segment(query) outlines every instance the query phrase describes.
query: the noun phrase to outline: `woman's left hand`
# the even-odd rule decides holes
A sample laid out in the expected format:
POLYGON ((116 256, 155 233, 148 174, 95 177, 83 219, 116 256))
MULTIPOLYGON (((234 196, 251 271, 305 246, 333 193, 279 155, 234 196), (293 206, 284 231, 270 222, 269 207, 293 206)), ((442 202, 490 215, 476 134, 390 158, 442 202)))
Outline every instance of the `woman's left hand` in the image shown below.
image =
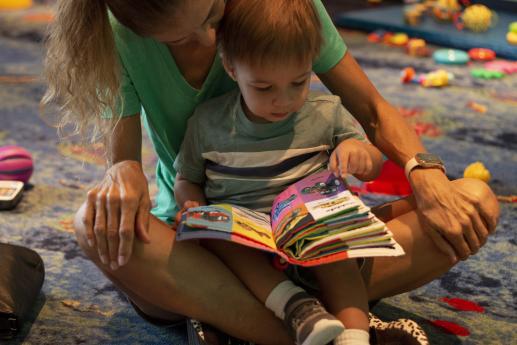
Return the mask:
MULTIPOLYGON (((458 258, 464 261, 469 256, 476 253, 487 240, 488 235, 495 231, 499 214, 498 204, 486 202, 482 193, 464 188, 459 184, 450 182, 440 169, 416 169, 410 173, 410 180, 417 204, 417 211, 428 234, 439 249, 450 257, 452 261, 456 262, 458 258)), ((488 186, 486 188, 490 194, 488 186)))

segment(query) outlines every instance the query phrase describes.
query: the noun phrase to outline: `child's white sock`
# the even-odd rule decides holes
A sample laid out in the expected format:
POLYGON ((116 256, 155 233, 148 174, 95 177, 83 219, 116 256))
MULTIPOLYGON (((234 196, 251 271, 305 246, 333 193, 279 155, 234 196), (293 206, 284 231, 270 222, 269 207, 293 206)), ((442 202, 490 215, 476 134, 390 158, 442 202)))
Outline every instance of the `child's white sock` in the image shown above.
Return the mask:
POLYGON ((359 329, 345 329, 339 336, 334 339, 334 345, 369 345, 369 334, 367 331, 359 329))
POLYGON ((301 288, 297 286, 290 280, 285 280, 277 285, 270 293, 266 299, 265 306, 269 309, 274 312, 277 317, 283 320, 284 318, 284 310, 287 303, 291 297, 297 293, 306 291, 301 288))

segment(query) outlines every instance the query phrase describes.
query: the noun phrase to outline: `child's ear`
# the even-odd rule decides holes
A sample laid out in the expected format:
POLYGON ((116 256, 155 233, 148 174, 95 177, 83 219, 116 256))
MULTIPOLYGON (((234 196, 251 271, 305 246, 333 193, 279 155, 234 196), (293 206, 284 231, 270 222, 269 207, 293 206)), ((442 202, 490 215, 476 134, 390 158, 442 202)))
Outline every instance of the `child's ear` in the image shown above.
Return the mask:
POLYGON ((235 81, 236 81, 235 70, 231 62, 226 58, 225 57, 223 53, 221 53, 221 58, 223 66, 229 76, 235 81))

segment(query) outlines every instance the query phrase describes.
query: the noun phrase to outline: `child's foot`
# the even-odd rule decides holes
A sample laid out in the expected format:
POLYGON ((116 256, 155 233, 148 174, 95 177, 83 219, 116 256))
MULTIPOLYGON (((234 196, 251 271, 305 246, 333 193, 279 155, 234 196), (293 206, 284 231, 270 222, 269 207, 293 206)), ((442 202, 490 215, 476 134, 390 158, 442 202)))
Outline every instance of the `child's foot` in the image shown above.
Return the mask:
POLYGON ((327 312, 319 301, 305 292, 300 292, 290 298, 285 307, 285 321, 291 334, 295 339, 296 344, 301 345, 324 345, 330 342, 340 334, 344 329, 343 324, 332 315, 327 312))
POLYGON ((425 332, 415 321, 407 319, 400 319, 390 322, 384 322, 374 315, 370 313, 369 315, 370 323, 370 340, 371 344, 386 345, 392 344, 409 345, 429 345, 429 341, 425 332))

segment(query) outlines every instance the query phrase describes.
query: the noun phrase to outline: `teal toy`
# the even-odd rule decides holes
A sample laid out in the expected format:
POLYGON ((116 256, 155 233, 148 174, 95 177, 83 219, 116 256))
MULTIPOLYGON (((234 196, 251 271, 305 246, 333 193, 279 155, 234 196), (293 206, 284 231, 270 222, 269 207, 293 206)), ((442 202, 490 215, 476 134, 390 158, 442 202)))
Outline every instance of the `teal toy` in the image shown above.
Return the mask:
POLYGON ((453 49, 441 49, 433 52, 433 58, 437 63, 442 64, 451 64, 462 65, 467 63, 470 59, 468 55, 465 51, 453 49))

